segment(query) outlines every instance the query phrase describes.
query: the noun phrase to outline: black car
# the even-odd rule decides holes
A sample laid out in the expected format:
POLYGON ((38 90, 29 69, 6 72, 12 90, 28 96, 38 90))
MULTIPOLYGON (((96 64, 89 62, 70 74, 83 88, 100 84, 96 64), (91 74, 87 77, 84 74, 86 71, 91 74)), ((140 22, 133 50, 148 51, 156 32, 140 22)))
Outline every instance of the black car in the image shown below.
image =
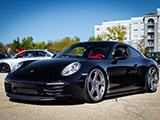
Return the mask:
POLYGON ((99 42, 87 42, 79 43, 72 45, 63 51, 54 58, 47 60, 35 61, 31 62, 31 61, 22 62, 16 65, 13 69, 11 73, 6 77, 5 82, 5 89, 7 96, 13 99, 30 100, 41 100, 39 101, 49 100, 66 99, 83 100, 86 102, 97 102, 102 100, 106 96, 110 96, 119 94, 130 93, 141 91, 155 92, 157 89, 159 78, 159 70, 156 63, 152 60, 147 58, 134 48, 124 43, 114 42, 101 41, 99 42))

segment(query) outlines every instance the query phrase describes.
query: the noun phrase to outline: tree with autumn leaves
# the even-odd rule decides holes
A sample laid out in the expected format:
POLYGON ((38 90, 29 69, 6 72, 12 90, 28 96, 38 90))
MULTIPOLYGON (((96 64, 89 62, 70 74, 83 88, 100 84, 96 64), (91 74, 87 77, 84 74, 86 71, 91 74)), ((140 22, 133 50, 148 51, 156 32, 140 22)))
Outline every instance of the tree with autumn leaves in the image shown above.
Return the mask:
MULTIPOLYGON (((20 41, 20 39, 18 38, 13 40, 13 43, 9 44, 8 43, 5 47, 2 42, 1 44, 0 42, 0 50, 1 54, 3 52, 6 54, 13 54, 13 53, 16 49, 20 50, 25 49, 47 49, 56 52, 60 52, 69 46, 76 43, 80 42, 80 39, 77 37, 72 38, 66 37, 61 40, 57 40, 53 41, 51 40, 46 43, 45 41, 39 42, 40 43, 35 43, 34 44, 33 39, 30 35, 30 37, 24 38, 20 41), (11 49, 10 53, 7 52, 6 47, 6 46, 10 48, 11 49)), ((126 32, 126 28, 123 26, 117 25, 119 26, 115 26, 109 29, 108 28, 108 32, 97 36, 98 37, 90 37, 88 41, 99 41, 104 40, 111 41, 109 40, 123 42, 125 39, 126 32)), ((143 40, 141 41, 140 42, 138 48, 140 51, 141 53, 142 51, 142 47, 143 47, 141 43, 143 43, 144 40, 143 40)))
POLYGON ((113 27, 109 29, 109 33, 106 33, 102 34, 102 39, 107 40, 108 41, 113 40, 117 41, 122 42, 125 40, 126 30, 127 29, 123 26, 118 25, 118 26, 113 27))
POLYGON ((99 35, 96 37, 92 36, 94 37, 90 37, 88 41, 98 41, 103 40, 112 41, 110 40, 115 41, 123 42, 125 39, 126 32, 126 28, 123 26, 117 25, 119 26, 115 26, 109 29, 108 32, 109 33, 104 33, 100 35, 99 35))
POLYGON ((56 52, 60 52, 69 46, 76 43, 80 42, 80 41, 79 37, 77 37, 71 38, 67 37, 61 40, 51 41, 53 40, 48 41, 48 43, 44 43, 46 42, 44 41, 38 43, 34 43, 33 41, 33 37, 29 36, 31 37, 24 38, 21 40, 18 38, 13 40, 13 43, 9 44, 8 43, 5 47, 3 43, 0 43, 0 53, 4 53, 9 55, 13 55, 13 54, 16 50, 20 50, 27 49, 25 50, 32 49, 46 49, 56 52), (9 47, 10 49, 9 53, 6 49, 6 47, 9 47))
POLYGON ((49 41, 47 44, 47 49, 52 51, 59 52, 63 51, 64 49, 73 44, 80 42, 80 39, 77 37, 75 37, 72 39, 68 37, 65 38, 61 40, 53 41, 49 41))

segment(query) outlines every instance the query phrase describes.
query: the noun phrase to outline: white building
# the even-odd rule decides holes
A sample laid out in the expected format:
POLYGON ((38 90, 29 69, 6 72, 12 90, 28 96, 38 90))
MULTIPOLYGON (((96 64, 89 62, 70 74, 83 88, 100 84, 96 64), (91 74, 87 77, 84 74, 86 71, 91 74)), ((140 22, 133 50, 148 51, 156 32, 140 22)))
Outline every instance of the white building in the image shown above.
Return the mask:
POLYGON ((95 25, 95 37, 97 37, 99 35, 106 33, 108 33, 109 28, 111 28, 118 25, 123 25, 126 29, 126 33, 125 38, 126 38, 124 42, 125 42, 131 45, 136 48, 138 43, 140 39, 141 41, 146 35, 147 37, 147 38, 145 42, 144 46, 149 48, 149 52, 155 52, 160 51, 160 16, 160 8, 157 9, 157 14, 150 13, 150 14, 145 15, 142 17, 132 17, 131 20, 113 21, 106 21, 102 22, 102 25, 95 25))

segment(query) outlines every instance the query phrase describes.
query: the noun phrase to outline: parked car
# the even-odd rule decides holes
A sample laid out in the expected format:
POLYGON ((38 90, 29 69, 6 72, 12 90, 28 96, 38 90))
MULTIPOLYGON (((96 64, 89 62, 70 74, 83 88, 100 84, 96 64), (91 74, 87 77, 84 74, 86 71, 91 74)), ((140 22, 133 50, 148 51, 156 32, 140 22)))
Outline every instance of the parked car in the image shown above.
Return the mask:
POLYGON ((63 51, 59 54, 53 59, 37 61, 29 62, 21 62, 16 65, 13 69, 11 73, 5 78, 5 89, 7 96, 12 99, 29 100, 41 100, 39 101, 48 100, 66 99, 69 100, 71 99, 76 100, 82 100, 86 102, 97 102, 101 101, 104 97, 123 94, 136 92, 143 91, 155 92, 157 89, 159 78, 159 70, 155 61, 147 58, 134 48, 124 43, 116 42, 112 42, 103 41, 99 42, 85 42, 72 45, 63 51))
POLYGON ((53 52, 48 50, 40 50, 36 49, 34 50, 26 50, 19 53, 18 53, 11 58, 1 59, 0 60, 0 72, 5 73, 6 73, 10 72, 15 65, 20 62, 28 60, 36 60, 49 59, 55 56, 57 54, 53 52))
POLYGON ((150 52, 146 54, 146 58, 147 57, 157 62, 158 65, 160 65, 160 52, 150 52))

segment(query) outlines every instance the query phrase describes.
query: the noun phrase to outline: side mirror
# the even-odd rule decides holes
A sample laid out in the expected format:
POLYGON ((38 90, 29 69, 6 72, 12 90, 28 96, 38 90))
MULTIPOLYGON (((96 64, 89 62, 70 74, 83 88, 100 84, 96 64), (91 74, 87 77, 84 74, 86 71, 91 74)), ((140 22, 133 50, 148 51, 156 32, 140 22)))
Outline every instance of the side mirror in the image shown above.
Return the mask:
POLYGON ((114 60, 117 60, 115 61, 120 60, 124 60, 128 58, 125 54, 121 53, 119 54, 117 54, 119 55, 115 57, 114 60))
POLYGON ((121 53, 119 54, 115 57, 113 62, 111 63, 113 64, 117 64, 117 61, 120 60, 124 60, 128 58, 125 54, 121 53))

